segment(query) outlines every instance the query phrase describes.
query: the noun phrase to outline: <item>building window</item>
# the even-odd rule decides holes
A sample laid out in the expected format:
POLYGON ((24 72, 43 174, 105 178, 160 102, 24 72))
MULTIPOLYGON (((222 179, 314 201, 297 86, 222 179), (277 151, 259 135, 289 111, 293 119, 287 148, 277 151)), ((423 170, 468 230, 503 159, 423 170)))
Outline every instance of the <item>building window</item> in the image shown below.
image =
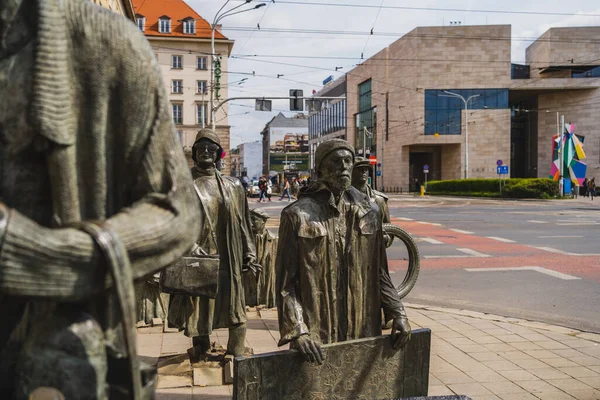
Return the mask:
POLYGON ((508 89, 450 89, 446 90, 425 90, 425 127, 424 131, 425 135, 432 135, 436 133, 441 135, 446 134, 461 134, 462 120, 462 111, 464 108, 464 103, 460 98, 454 97, 447 97, 446 92, 455 93, 460 95, 467 99, 472 96, 479 95, 470 100, 468 104, 468 110, 485 109, 503 109, 508 108, 508 89))
POLYGON ((173 55, 172 58, 172 68, 175 69, 182 69, 182 56, 180 55, 173 55))
POLYGON ((145 17, 144 17, 140 15, 136 15, 136 21, 137 25, 140 30, 140 31, 144 32, 145 28, 145 21, 146 21, 145 17))
POLYGON ((205 126, 208 122, 208 110, 207 103, 197 103, 196 105, 197 117, 197 124, 200 125, 204 122, 205 126))
POLYGON ((183 81, 181 80, 172 80, 172 93, 183 93, 183 81))
POLYGON ((182 143, 183 145, 183 130, 177 130, 177 135, 179 139, 181 145, 182 143))
POLYGON ((365 111, 371 108, 372 106, 371 96, 372 92, 372 83, 370 79, 360 84, 358 88, 359 98, 359 112, 365 111))
POLYGON ((172 112, 173 120, 174 124, 181 124, 183 123, 182 112, 182 108, 183 108, 181 103, 173 103, 172 106, 172 112))
POLYGON ((186 18, 183 22, 183 28, 184 34, 195 34, 196 32, 196 23, 194 19, 192 18, 186 18))
POLYGON ((171 33, 171 19, 168 17, 160 17, 159 20, 159 32, 162 33, 171 33))
POLYGON ((207 92, 207 81, 203 80, 199 80, 198 82, 197 80, 197 94, 206 94, 207 92))
POLYGON ((574 78, 600 78, 600 66, 591 66, 589 67, 582 67, 572 70, 571 77, 574 78))
POLYGON ((205 56, 200 56, 198 57, 197 58, 197 69, 200 70, 207 70, 207 57, 205 56))

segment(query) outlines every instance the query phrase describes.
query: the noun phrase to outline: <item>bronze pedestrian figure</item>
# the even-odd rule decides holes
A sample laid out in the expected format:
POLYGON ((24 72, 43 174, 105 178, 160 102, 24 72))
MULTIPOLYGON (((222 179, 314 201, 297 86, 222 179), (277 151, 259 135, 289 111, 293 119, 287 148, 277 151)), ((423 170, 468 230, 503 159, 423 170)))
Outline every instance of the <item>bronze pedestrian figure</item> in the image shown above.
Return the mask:
POLYGON ((203 129, 198 132, 193 148, 193 159, 196 165, 190 170, 200 197, 197 201, 201 204, 200 219, 187 222, 201 226, 201 233, 197 238, 194 254, 218 254, 220 263, 218 277, 218 289, 215 299, 204 296, 172 296, 169 311, 169 319, 174 325, 183 329, 186 336, 193 338, 193 347, 188 351, 192 359, 197 359, 209 350, 210 346, 209 336, 215 328, 229 328, 229 339, 226 352, 235 356, 243 355, 245 350, 246 318, 243 278, 244 271, 256 276, 260 271, 260 267, 256 262, 256 253, 247 200, 242 186, 238 179, 222 175, 214 165, 221 159, 223 152, 218 135, 210 129, 203 129))
MULTIPOLYGON (((272 308, 276 306, 275 286, 275 261, 278 241, 277 236, 266 229, 266 223, 270 217, 265 210, 259 208, 251 210, 251 218, 257 253, 258 262, 261 266, 262 270, 256 283, 256 305, 262 305, 268 308, 272 308)), ((248 285, 252 285, 251 281, 248 285)))
POLYGON ((315 163, 318 181, 301 191, 297 202, 285 208, 282 212, 276 266, 278 315, 281 338, 278 345, 288 344, 303 354, 308 361, 322 363, 324 356, 321 344, 381 335, 381 308, 387 320, 393 320, 392 331, 395 347, 403 345, 410 337, 410 326, 403 307, 389 276, 382 225, 383 216, 379 207, 351 185, 352 172, 354 161, 354 149, 345 140, 333 139, 320 144, 315 153, 315 163))
POLYGON ((0 109, 0 316, 0 397, 26 399, 34 392, 60 393, 67 399, 153 399, 154 374, 137 359, 135 339, 135 309, 133 285, 179 259, 191 247, 200 227, 188 222, 198 218, 198 206, 181 146, 177 140, 161 75, 155 56, 142 33, 129 21, 86 0, 0 0, 0 91, 3 100, 0 109))

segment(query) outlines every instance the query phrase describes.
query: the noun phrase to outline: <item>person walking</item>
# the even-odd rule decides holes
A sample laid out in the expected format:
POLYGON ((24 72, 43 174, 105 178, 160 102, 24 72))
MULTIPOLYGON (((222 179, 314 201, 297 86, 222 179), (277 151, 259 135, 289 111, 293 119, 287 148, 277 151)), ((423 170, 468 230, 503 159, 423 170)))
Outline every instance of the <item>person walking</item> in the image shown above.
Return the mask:
POLYGON ((585 178, 582 185, 582 191, 581 195, 584 197, 586 197, 588 196, 588 192, 589 180, 586 178, 585 178))
POLYGON ((266 201, 266 185, 265 178, 260 176, 258 185, 260 193, 258 202, 260 203, 264 198, 266 201))
POLYGON ((287 178, 284 178, 284 185, 282 194, 279 200, 282 201, 285 196, 287 195, 288 199, 288 201, 291 201, 290 190, 290 184, 287 178))
POLYGON ((270 203, 272 200, 271 201, 272 189, 272 183, 270 178, 267 178, 265 182, 266 191, 265 193, 266 197, 270 203))
POLYGON ((595 195, 596 197, 596 191, 595 178, 592 178, 588 183, 588 193, 591 198, 592 202, 595 195))

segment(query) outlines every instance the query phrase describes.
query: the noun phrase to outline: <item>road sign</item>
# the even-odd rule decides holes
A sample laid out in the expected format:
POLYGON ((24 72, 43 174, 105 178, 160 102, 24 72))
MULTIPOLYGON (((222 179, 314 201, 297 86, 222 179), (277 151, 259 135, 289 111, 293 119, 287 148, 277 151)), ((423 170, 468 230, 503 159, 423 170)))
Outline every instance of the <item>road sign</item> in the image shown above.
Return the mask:
POLYGON ((496 164, 498 165, 496 166, 501 166, 503 165, 503 161, 501 160, 497 160, 496 164))
POLYGON ((509 173, 509 166, 505 165, 500 165, 502 166, 497 166, 497 174, 500 175, 505 175, 509 173))
POLYGON ((429 171, 429 165, 425 164, 423 167, 423 170, 426 175, 429 171))
POLYGON ((377 160, 376 156, 372 155, 369 157, 369 161, 371 165, 373 165, 377 164, 377 160))
POLYGON ((255 108, 256 111, 271 111, 272 109, 272 100, 256 99, 255 108))
POLYGON ((382 173, 379 169, 376 173, 376 174, 378 177, 383 175, 382 174, 382 173))
POLYGON ((380 163, 378 163, 377 166, 379 168, 383 165, 380 163))

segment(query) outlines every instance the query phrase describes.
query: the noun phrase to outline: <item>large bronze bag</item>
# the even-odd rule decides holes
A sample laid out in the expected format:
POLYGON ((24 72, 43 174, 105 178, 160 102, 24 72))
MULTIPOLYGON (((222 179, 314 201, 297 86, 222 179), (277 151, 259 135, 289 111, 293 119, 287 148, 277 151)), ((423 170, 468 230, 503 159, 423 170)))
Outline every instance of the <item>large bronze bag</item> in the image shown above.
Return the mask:
POLYGON ((174 264, 168 267, 161 273, 160 282, 162 292, 171 294, 195 296, 203 296, 211 298, 215 298, 218 290, 219 264, 219 255, 204 255, 202 256, 192 256, 184 257, 174 264))

